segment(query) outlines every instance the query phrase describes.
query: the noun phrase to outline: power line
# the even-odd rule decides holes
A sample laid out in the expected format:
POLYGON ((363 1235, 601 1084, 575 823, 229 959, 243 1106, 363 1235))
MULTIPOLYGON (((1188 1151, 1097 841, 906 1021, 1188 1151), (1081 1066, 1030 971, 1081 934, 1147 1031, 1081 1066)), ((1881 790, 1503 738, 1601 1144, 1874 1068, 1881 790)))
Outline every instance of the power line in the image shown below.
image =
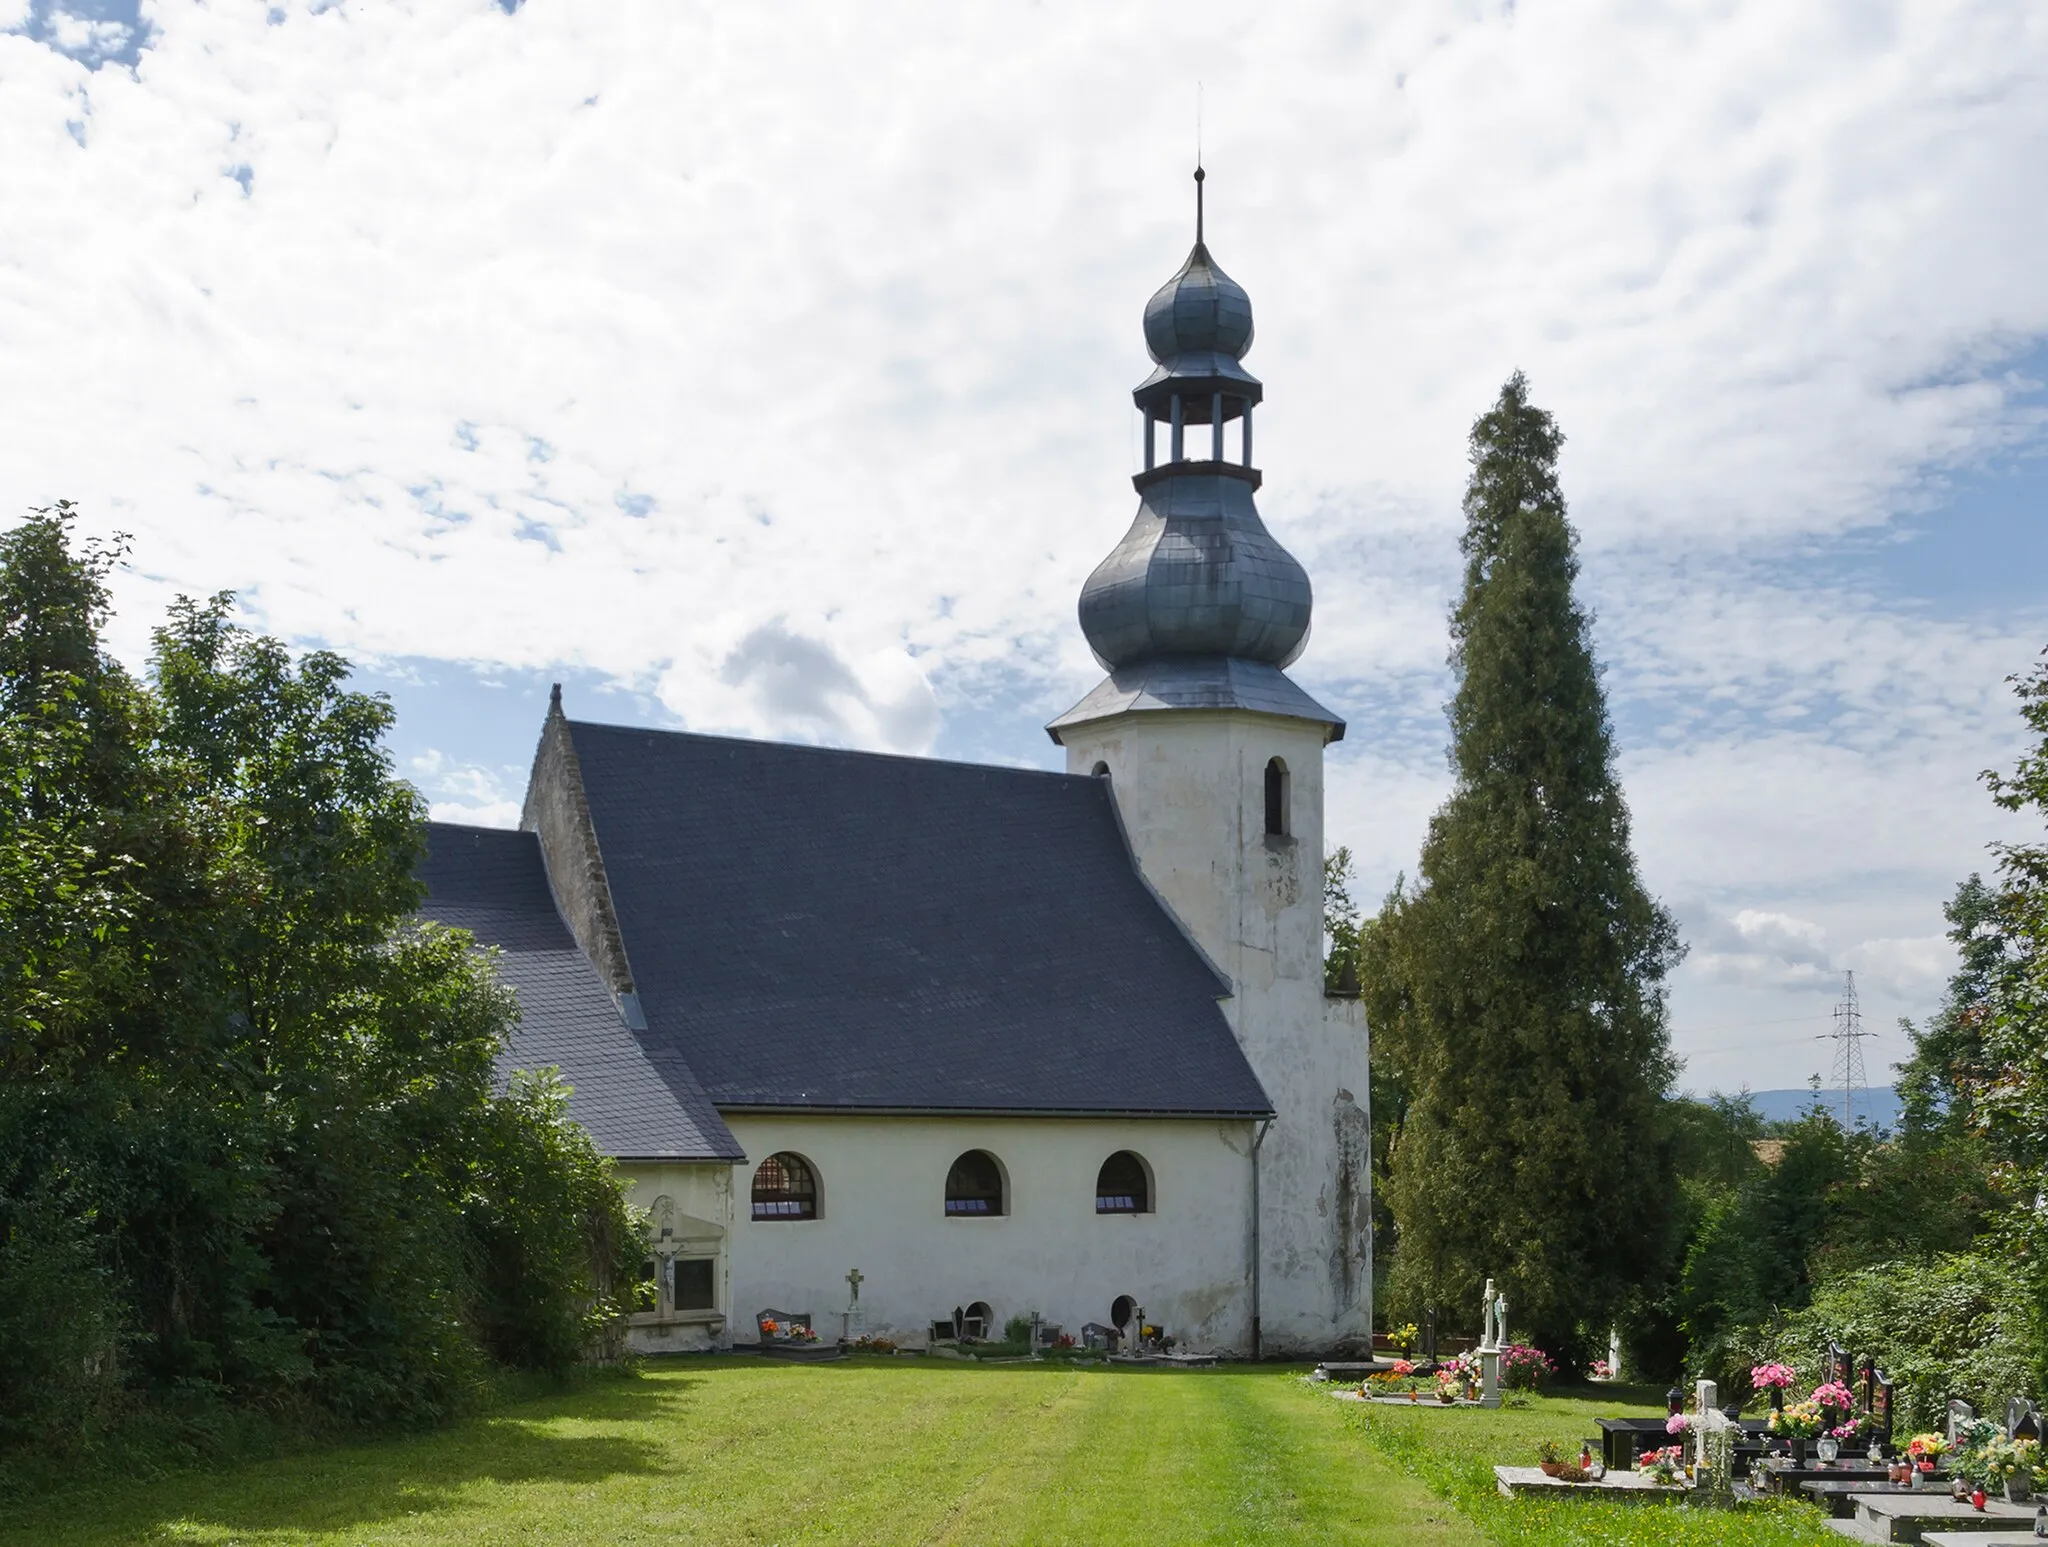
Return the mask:
POLYGON ((1727 1023, 1711 1026, 1686 1028, 1688 1034, 1701 1034, 1731 1030, 1741 1030, 1761 1027, 1804 1023, 1831 1018, 1831 1012, 1820 1012, 1796 1017, 1738 1023, 1727 1023))

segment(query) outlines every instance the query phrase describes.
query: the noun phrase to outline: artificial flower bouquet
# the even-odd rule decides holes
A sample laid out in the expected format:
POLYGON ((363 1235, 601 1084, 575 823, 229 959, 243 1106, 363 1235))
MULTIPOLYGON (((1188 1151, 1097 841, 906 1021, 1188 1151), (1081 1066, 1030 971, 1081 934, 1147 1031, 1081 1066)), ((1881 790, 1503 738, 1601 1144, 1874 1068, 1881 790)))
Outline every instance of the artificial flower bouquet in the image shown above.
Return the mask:
POLYGON ((1595 1381, 1607 1381, 1614 1378, 1614 1366, 1606 1359, 1602 1358, 1594 1360, 1589 1373, 1591 1379, 1595 1381))
POLYGON ((1932 1472, 1938 1467, 1941 1457, 1947 1453, 1949 1446, 1947 1439, 1941 1434, 1928 1432, 1912 1436, 1906 1447, 1907 1455, 1912 1466, 1920 1472, 1932 1472))
POLYGON ((1797 1376, 1793 1367, 1779 1362, 1769 1362, 1752 1367, 1751 1374, 1753 1388, 1760 1390, 1774 1388, 1782 1391, 1790 1387, 1796 1382, 1797 1376))
POLYGON ((1389 1396, 1407 1395, 1412 1399, 1417 1398, 1419 1383, 1415 1375, 1415 1366, 1410 1360, 1398 1359, 1387 1370, 1374 1372, 1366 1377, 1367 1387, 1362 1389, 1362 1394, 1389 1396))
POLYGON ((1684 1436, 1692 1431, 1696 1421, 1692 1415, 1681 1412, 1669 1415, 1665 1425, 1666 1434, 1673 1436, 1684 1436))
POLYGON ((2034 1442, 2025 1439, 2015 1440, 2000 1437, 1989 1443, 1983 1452, 1983 1469, 1987 1482, 2002 1483, 2022 1470, 2031 1472, 2034 1442))
POLYGON ((1846 1422, 1855 1409, 1855 1397, 1848 1387, 1839 1381, 1832 1380, 1817 1387, 1811 1394, 1809 1399, 1820 1407, 1827 1416, 1827 1422, 1830 1427, 1846 1422))
POLYGON ((2021 1478, 2024 1485, 2048 1486, 2048 1472, 2038 1442, 2029 1438, 2008 1439, 2001 1436, 1992 1439, 1984 1446, 1977 1469, 1988 1486, 2004 1485, 2021 1478))
POLYGON ((1683 1448, 1679 1445, 1643 1452, 1637 1459, 1637 1470, 1655 1486, 1670 1486, 1678 1480, 1683 1460, 1683 1448))
POLYGON ((1790 1403, 1770 1413, 1767 1422, 1768 1431, 1775 1436, 1790 1439, 1805 1439, 1818 1437, 1828 1425, 1826 1413, 1818 1402, 1810 1398, 1798 1402, 1790 1403))

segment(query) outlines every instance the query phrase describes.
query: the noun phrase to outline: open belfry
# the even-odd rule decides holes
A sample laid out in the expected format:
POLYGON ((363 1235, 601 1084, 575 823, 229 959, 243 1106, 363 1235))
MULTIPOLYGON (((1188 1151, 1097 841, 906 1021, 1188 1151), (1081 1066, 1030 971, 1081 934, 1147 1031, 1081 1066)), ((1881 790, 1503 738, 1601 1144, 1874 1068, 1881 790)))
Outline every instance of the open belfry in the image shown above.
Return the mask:
POLYGON ((1107 677, 1047 730, 1067 754, 1065 774, 576 722, 556 696, 542 730, 519 832, 433 825, 424 913, 474 930, 522 1001, 512 1063, 562 1069, 575 1115, 619 1165, 652 1222, 646 1284, 631 1340, 651 1353, 753 1343, 766 1322, 917 1344, 1029 1318, 1114 1342, 1230 1354, 1320 1353, 1369 1343, 1372 1272, 1366 1031, 1355 1000, 1325 996, 1323 960, 1323 751, 1345 726, 1285 675, 1310 635, 1309 578, 1260 520, 1251 426, 1264 387, 1241 363, 1254 338, 1250 300, 1207 249, 1198 169, 1196 245, 1143 313, 1153 370, 1134 392, 1147 429, 1136 519, 1082 588, 1079 622, 1107 677))

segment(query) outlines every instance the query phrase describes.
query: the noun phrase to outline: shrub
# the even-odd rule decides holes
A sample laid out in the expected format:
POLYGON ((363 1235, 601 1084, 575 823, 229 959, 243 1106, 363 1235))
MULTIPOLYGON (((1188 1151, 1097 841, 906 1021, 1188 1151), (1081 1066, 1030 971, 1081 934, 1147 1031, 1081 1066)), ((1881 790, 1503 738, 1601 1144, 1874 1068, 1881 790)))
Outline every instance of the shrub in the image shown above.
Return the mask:
POLYGON ((1969 1400, 1981 1411, 2001 1411, 2007 1397, 2033 1389, 2025 1332, 2033 1312, 2019 1267, 1989 1254, 1951 1254, 1926 1263, 1893 1262, 1852 1272, 1820 1284, 1809 1306, 1752 1335, 1746 1365, 1777 1359, 1791 1365, 1810 1364, 1831 1340, 1871 1356, 1895 1384, 1896 1429, 1941 1429, 1950 1398, 1969 1400))
POLYGON ((1501 1357, 1501 1377, 1504 1385, 1512 1390, 1535 1390, 1557 1370, 1554 1362, 1539 1349, 1519 1343, 1511 1343, 1503 1351, 1501 1357))

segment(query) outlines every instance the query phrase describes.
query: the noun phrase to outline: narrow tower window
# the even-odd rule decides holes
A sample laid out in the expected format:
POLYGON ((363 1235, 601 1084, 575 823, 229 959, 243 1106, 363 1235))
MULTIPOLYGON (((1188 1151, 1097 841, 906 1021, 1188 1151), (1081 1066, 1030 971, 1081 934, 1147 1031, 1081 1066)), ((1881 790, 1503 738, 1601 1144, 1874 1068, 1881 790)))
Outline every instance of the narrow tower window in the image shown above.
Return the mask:
POLYGON ((1285 764, 1279 757, 1273 757, 1266 766, 1264 781, 1265 813, 1265 830, 1268 835, 1285 836, 1290 833, 1290 777, 1285 764))
POLYGON ((1149 1176, 1142 1158, 1130 1151, 1117 1151, 1105 1161, 1099 1171, 1096 1192, 1096 1211, 1100 1214, 1143 1214, 1151 1211, 1149 1176))
POLYGON ((757 1221, 772 1220, 813 1219, 817 1217, 817 1193, 815 1177, 808 1163, 794 1153, 782 1152, 770 1156, 755 1172, 752 1189, 752 1218, 757 1221))
POLYGON ((980 1217, 999 1216, 1006 1212, 1001 1168, 993 1156, 983 1150, 970 1150, 957 1158, 947 1175, 944 1211, 948 1217, 980 1217))

